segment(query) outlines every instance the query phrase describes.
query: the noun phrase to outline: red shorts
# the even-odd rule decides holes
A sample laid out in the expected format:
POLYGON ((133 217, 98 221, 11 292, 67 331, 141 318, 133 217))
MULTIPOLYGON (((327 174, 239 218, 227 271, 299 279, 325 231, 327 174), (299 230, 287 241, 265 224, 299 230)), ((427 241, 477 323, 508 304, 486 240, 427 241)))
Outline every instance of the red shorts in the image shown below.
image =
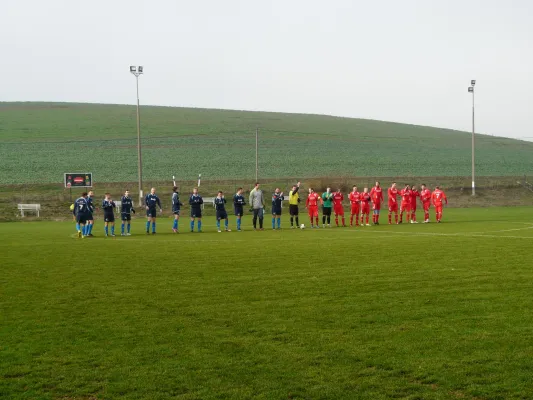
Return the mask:
POLYGON ((308 209, 308 213, 310 217, 318 217, 318 206, 309 206, 308 209))
POLYGON ((437 214, 442 213, 443 209, 443 206, 441 205, 435 205, 435 210, 437 214))
POLYGON ((381 208, 381 203, 373 203, 373 210, 380 210, 381 208))
POLYGON ((423 208, 425 212, 429 211, 431 203, 428 201, 423 203, 423 208))
POLYGON ((342 205, 337 205, 335 206, 334 207, 334 213, 337 217, 337 215, 341 215, 344 216, 344 209, 342 205))
POLYGON ((368 204, 363 204, 361 207, 361 213, 364 214, 369 214, 370 212, 370 205, 368 204))
POLYGON ((396 202, 394 203, 389 203, 389 212, 393 212, 397 213, 398 211, 398 203, 396 202))
POLYGON ((410 212, 411 210, 411 204, 409 203, 403 203, 402 201, 401 206, 401 212, 408 211, 406 212, 410 212))
POLYGON ((351 215, 358 215, 360 212, 360 205, 358 204, 352 204, 351 207, 351 215))
POLYGON ((416 212, 417 208, 416 203, 414 206, 412 203, 411 208, 411 212, 416 212))

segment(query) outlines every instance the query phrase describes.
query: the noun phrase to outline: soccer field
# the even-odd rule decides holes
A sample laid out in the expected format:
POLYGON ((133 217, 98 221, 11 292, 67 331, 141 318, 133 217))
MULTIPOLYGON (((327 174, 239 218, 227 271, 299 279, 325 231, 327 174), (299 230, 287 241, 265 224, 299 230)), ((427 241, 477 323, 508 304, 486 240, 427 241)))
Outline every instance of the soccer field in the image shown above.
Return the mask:
POLYGON ((288 230, 288 216, 283 216, 283 231, 270 231, 270 218, 265 218, 265 232, 251 231, 251 216, 244 216, 244 232, 216 233, 215 217, 204 218, 204 233, 189 234, 188 218, 181 218, 179 235, 171 234, 171 218, 158 219, 158 235, 144 235, 144 219, 135 219, 131 237, 103 238, 103 221, 96 219, 95 238, 75 239, 73 222, 0 223, 0 397, 8 399, 327 399, 524 399, 533 397, 533 262, 533 208, 444 209, 444 223, 390 226, 383 224, 374 227, 288 230))

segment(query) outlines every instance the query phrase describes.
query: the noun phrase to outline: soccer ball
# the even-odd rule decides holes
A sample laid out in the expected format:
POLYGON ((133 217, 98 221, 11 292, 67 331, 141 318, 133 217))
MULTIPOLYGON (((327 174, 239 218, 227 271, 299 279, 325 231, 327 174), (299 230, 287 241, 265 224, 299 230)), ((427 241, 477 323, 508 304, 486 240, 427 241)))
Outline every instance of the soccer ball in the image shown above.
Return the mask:
POLYGON ((302 223, 300 226, 300 229, 304 229, 305 227, 304 223, 303 225, 302 223))

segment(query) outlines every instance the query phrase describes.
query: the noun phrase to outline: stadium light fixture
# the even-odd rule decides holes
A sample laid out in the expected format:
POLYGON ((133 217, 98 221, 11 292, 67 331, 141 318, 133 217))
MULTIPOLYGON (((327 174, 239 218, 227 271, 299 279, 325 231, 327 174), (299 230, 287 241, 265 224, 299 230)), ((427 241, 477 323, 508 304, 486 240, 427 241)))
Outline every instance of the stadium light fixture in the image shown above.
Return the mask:
POLYGON ((142 158, 141 143, 140 120, 139 93, 139 77, 143 72, 143 66, 130 66, 130 71, 136 78, 137 107, 137 128, 138 150, 138 174, 139 196, 139 206, 142 207, 143 203, 142 178, 142 158))
POLYGON ((472 93, 472 196, 475 196, 475 101, 474 88, 477 80, 471 80, 471 85, 468 89, 468 93, 472 93))

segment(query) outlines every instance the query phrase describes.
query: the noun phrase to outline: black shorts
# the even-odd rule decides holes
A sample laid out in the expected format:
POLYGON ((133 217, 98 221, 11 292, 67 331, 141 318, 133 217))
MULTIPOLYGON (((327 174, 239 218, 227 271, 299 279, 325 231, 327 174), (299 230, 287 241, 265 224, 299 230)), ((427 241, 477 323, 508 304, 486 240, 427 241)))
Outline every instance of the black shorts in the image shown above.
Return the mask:
POLYGON ((223 211, 218 211, 216 212, 216 216, 217 220, 227 219, 228 217, 227 213, 224 209, 223 211))
POLYGON ((289 214, 292 216, 298 216, 299 212, 299 210, 298 205, 289 205, 289 214))
POLYGON ((243 206, 235 206, 234 208, 234 212, 235 216, 243 216, 243 206))
POLYGON ((122 212, 121 215, 121 220, 124 221, 131 221, 131 213, 126 213, 122 212))
POLYGON ((282 208, 280 207, 275 207, 277 208, 272 208, 272 215, 281 215, 282 213, 282 208))
POLYGON ((88 215, 84 214, 80 214, 82 215, 76 215, 76 222, 80 224, 86 224, 88 220, 88 215))
POLYGON ((156 208, 149 208, 146 212, 147 217, 152 218, 156 218, 157 214, 157 212, 156 208))
POLYGON ((173 212, 174 215, 178 215, 179 217, 180 213, 180 209, 174 209, 173 212))
POLYGON ((86 218, 87 221, 92 221, 94 219, 92 213, 88 213, 90 214, 87 214, 85 218, 86 218))
POLYGON ((202 218, 202 212, 201 208, 191 208, 191 218, 202 218))
POLYGON ((115 221, 115 217, 113 213, 104 213, 104 221, 107 222, 113 222, 115 221))
POLYGON ((326 216, 331 216, 332 210, 332 208, 330 207, 324 207, 323 205, 322 209, 323 215, 326 216))

